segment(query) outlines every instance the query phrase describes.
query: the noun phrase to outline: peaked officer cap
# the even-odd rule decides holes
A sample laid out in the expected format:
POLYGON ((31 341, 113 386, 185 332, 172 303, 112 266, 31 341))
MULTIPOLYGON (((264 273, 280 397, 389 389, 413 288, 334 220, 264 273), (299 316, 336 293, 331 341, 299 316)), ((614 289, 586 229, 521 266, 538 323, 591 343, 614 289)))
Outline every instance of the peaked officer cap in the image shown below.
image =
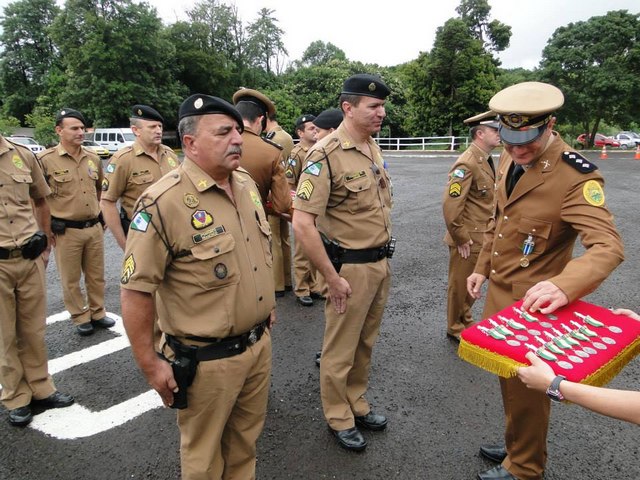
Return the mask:
POLYGON ((499 121, 498 117, 496 113, 490 110, 486 112, 470 117, 464 120, 464 123, 471 128, 476 126, 483 125, 495 129, 499 129, 499 121))
POLYGON ((241 101, 246 101, 251 102, 257 105, 269 116, 275 115, 276 109, 274 104, 267 96, 256 90, 242 87, 233 95, 233 102, 235 106, 241 101))

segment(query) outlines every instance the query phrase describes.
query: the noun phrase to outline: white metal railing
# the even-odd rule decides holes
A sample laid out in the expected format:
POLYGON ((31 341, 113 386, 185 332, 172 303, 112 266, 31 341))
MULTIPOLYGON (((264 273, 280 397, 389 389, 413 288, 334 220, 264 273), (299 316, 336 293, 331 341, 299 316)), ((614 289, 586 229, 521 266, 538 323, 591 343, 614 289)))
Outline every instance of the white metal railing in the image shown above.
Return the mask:
POLYGON ((375 139, 382 150, 455 150, 461 148, 467 149, 469 142, 468 137, 443 136, 444 137, 419 137, 393 138, 379 137, 375 139))

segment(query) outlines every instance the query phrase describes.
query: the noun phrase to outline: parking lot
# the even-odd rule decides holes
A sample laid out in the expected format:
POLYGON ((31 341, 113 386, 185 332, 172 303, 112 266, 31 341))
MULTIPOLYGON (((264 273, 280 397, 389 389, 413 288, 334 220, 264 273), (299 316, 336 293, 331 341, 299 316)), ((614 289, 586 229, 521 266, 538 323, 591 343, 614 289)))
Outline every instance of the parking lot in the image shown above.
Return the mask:
MULTIPOLYGON (((365 432, 369 445, 364 453, 356 454, 340 449, 327 429, 321 410, 318 375, 313 356, 322 343, 323 307, 319 303, 308 309, 297 304, 291 292, 277 301, 278 322, 273 331, 273 375, 265 429, 258 444, 258 479, 474 479, 476 473, 492 466, 478 456, 479 444, 500 442, 504 426, 497 378, 457 358, 456 345, 444 336, 448 251, 442 240, 444 232, 440 203, 448 169, 455 157, 448 154, 384 154, 392 176, 394 197, 393 228, 398 241, 393 263, 393 285, 373 359, 368 398, 376 410, 389 416, 389 428, 382 433, 365 432)), ((5 410, 0 413, 0 480, 139 479, 169 480, 179 478, 179 438, 173 410, 162 408, 135 366, 119 318, 119 279, 122 254, 110 234, 106 233, 106 308, 118 322, 112 331, 99 330, 92 337, 79 337, 65 315, 54 261, 47 272, 49 325, 47 332, 51 371, 60 390, 74 394, 78 403, 71 408, 42 412, 27 428, 10 427, 5 410)), ((595 415, 574 405, 553 405, 549 442, 547 480, 612 478, 634 480, 640 478, 640 453, 636 426, 595 415)), ((585 153, 604 172, 606 198, 625 243, 626 260, 588 300, 603 305, 640 309, 640 242, 638 238, 640 165, 633 151, 615 151, 605 160, 599 160, 599 152, 585 153)), ((640 384, 640 363, 636 358, 610 385, 615 388, 638 389, 640 384)), ((481 312, 482 300, 475 307, 476 313, 481 312)))

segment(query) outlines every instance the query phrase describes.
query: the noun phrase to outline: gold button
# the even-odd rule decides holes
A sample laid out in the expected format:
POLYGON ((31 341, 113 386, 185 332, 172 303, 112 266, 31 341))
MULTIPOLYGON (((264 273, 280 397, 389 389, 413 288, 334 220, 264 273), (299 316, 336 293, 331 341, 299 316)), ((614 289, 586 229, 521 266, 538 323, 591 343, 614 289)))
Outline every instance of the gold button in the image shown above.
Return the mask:
POLYGON ((503 238, 503 234, 499 233, 501 234, 498 234, 498 238, 502 239, 503 238))
POLYGON ((491 273, 494 274, 496 273, 496 270, 491 270, 491 273))
POLYGON ((496 250, 494 253, 494 256, 498 256, 499 254, 496 250))
POLYGON ((508 216, 504 216, 503 218, 505 222, 506 221, 508 220, 508 216))

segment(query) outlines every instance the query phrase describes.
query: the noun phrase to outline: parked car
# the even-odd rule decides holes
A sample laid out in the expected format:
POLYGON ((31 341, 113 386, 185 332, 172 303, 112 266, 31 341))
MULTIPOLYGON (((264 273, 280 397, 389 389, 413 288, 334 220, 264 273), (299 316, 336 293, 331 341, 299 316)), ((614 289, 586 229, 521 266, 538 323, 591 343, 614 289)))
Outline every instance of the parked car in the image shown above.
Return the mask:
POLYGON ((11 137, 6 137, 9 141, 23 145, 30 149, 34 154, 45 150, 45 147, 37 143, 33 138, 24 136, 9 136, 11 137))
POLYGON ((614 138, 620 142, 620 147, 623 149, 631 148, 635 149, 640 143, 640 135, 634 132, 619 132, 614 138))
POLYGON ((110 153, 114 153, 122 148, 133 144, 136 138, 131 128, 98 128, 94 130, 93 141, 108 149, 110 153))
MULTIPOLYGON (((602 134, 596 133, 594 143, 594 147, 601 147, 605 146, 610 147, 620 147, 620 142, 610 137, 608 137, 602 134)), ((587 135, 585 134, 581 134, 576 139, 577 143, 582 145, 586 145, 586 141, 587 135)))
POLYGON ((108 149, 100 145, 93 141, 89 140, 84 140, 82 144, 85 148, 97 154, 100 158, 104 159, 109 157, 110 153, 108 149))

